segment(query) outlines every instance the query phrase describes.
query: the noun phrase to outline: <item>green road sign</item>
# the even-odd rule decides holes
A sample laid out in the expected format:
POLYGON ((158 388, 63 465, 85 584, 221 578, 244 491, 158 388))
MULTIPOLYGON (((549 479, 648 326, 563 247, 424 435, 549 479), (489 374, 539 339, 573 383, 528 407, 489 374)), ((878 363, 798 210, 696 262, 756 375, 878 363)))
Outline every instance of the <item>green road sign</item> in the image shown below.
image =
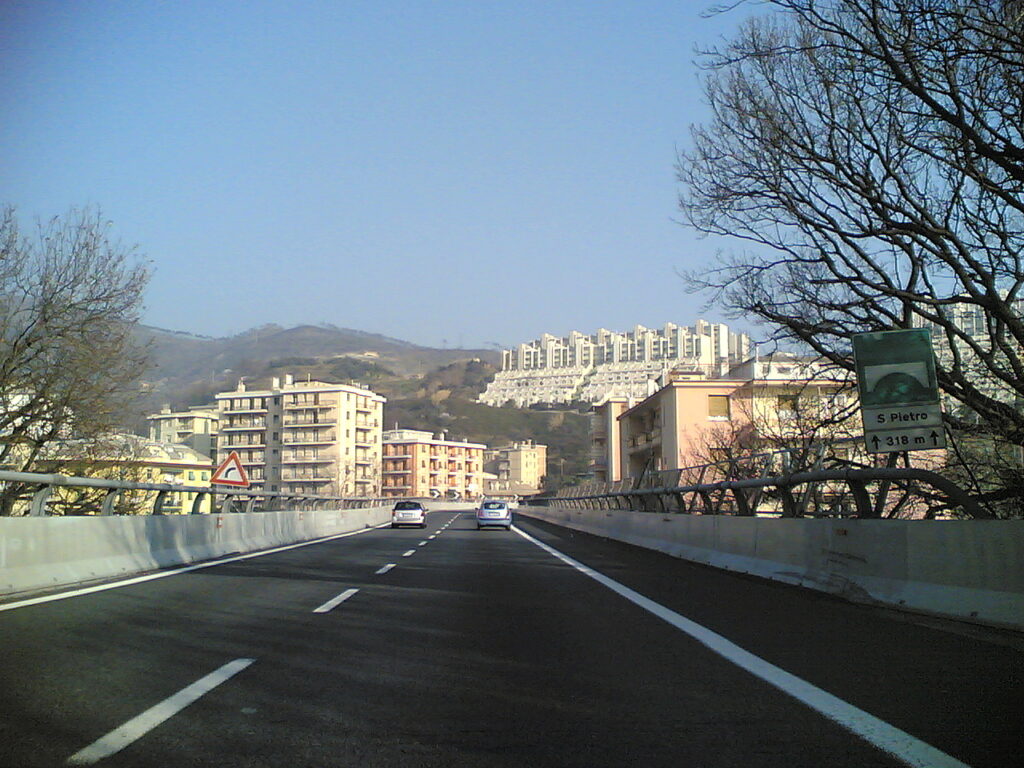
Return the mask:
POLYGON ((945 446, 940 400, 930 333, 927 329, 906 330, 858 334, 852 338, 866 445, 870 452, 884 452, 931 449, 945 446))

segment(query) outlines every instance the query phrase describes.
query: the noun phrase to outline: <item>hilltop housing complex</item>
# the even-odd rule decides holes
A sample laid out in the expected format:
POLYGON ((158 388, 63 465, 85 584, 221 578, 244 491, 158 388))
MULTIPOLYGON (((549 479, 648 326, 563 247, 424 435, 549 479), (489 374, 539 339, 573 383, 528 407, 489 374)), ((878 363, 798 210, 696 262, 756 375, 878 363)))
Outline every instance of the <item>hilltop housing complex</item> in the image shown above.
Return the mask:
POLYGON ((502 368, 478 399, 482 403, 495 406, 511 403, 518 407, 541 403, 600 402, 610 397, 645 398, 652 390, 652 381, 680 367, 715 377, 748 357, 751 339, 746 334, 733 332, 725 325, 699 320, 692 326, 680 326, 669 322, 659 330, 637 325, 632 331, 619 333, 603 329, 589 335, 574 331, 562 338, 547 334, 502 352, 502 368))

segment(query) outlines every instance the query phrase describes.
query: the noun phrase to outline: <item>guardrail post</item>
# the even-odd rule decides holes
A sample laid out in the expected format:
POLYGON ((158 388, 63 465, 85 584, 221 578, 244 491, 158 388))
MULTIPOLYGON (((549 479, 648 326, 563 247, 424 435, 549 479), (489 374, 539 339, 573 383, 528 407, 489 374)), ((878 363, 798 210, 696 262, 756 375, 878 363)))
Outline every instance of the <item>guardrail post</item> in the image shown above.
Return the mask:
POLYGON ((152 512, 153 515, 163 515, 164 513, 163 509, 168 492, 164 490, 159 490, 153 503, 152 512))
POLYGON ((736 503, 738 514, 740 516, 753 516, 755 511, 752 509, 747 496, 747 492, 743 489, 734 487, 732 489, 732 495, 736 503))
POLYGON ((49 484, 38 489, 33 495, 30 507, 30 516, 46 516, 46 507, 52 488, 49 484))
POLYGON ((857 510, 858 516, 865 519, 874 517, 874 506, 871 501, 870 495, 864 482, 856 479, 848 478, 847 482, 851 490, 857 510))
POLYGON ((192 503, 190 514, 202 514, 202 503, 207 493, 201 491, 196 493, 196 496, 192 503))
POLYGON ((106 493, 102 502, 100 515, 105 516, 111 516, 115 514, 115 506, 120 493, 120 489, 109 489, 106 493))
POLYGON ((703 509, 702 514, 716 514, 717 510, 709 492, 705 490, 697 490, 697 493, 700 497, 703 503, 703 509))

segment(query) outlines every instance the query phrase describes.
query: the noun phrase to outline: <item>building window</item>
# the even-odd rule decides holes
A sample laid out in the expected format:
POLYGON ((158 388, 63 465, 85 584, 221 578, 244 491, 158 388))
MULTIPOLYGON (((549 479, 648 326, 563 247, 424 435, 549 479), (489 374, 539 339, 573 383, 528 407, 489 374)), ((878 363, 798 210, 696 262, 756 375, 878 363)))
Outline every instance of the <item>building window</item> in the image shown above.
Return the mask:
POLYGON ((712 419, 730 419, 730 404, 729 397, 725 395, 708 395, 708 416, 712 419))

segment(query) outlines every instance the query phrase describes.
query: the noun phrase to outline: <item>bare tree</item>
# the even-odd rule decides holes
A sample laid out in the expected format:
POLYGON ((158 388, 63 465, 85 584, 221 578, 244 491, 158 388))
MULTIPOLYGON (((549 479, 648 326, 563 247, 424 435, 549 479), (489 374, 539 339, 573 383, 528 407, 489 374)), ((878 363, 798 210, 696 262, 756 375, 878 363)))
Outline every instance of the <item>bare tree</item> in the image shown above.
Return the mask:
MULTIPOLYGON (((111 240, 108 225, 97 210, 76 211, 38 225, 31 236, 22 235, 13 207, 0 209, 0 467, 29 472, 46 446, 58 440, 97 436, 111 429, 126 404, 137 392, 146 357, 144 350, 134 347, 131 338, 149 271, 136 260, 134 251, 111 240)), ((9 483, 0 494, 0 514, 10 514, 13 499, 25 489, 9 483)))
POLYGON ((692 289, 707 290, 730 311, 760 318, 778 340, 795 341, 849 370, 852 333, 929 326, 939 348, 939 385, 954 405, 945 414, 951 428, 1014 446, 1024 445, 1024 412, 1017 406, 1024 395, 1024 323, 1021 312, 1024 283, 1024 6, 1015 0, 766 0, 775 13, 745 22, 729 45, 704 52, 707 98, 713 114, 709 124, 692 128, 693 146, 679 156, 680 204, 688 223, 703 233, 733 237, 744 243, 744 250, 721 256, 715 270, 686 275, 692 289))

